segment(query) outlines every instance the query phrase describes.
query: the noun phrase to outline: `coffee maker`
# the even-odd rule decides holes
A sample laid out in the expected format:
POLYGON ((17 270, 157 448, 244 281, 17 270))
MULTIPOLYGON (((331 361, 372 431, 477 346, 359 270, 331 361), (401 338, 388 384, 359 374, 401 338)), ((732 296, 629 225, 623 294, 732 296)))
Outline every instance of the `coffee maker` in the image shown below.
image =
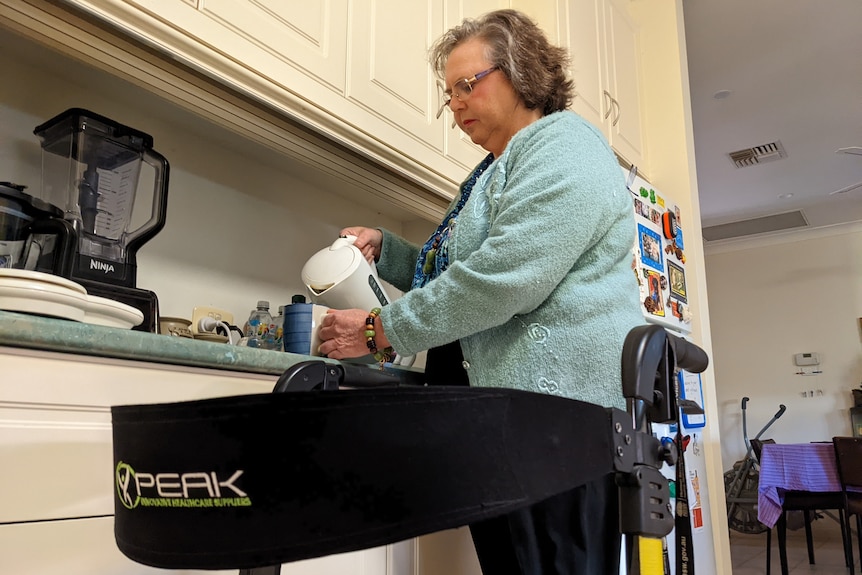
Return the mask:
POLYGON ((23 267, 66 277, 84 286, 89 294, 115 300, 141 310, 145 319, 135 330, 158 332, 158 299, 154 292, 136 287, 137 251, 163 228, 165 223, 169 170, 168 160, 154 150, 151 136, 84 109, 72 108, 36 127, 33 132, 40 139, 42 150, 42 200, 60 209, 61 216, 35 220, 32 224, 23 259, 23 267))
MULTIPOLYGON (((7 182, 0 182, 0 269, 9 268, 26 268, 22 259, 29 236, 39 227, 55 230, 55 237, 64 237, 66 225, 42 224, 42 222, 62 221, 62 210, 25 192, 28 186, 7 182)), ((56 261, 52 262, 53 266, 62 268, 61 262, 71 259, 70 242, 62 242, 61 249, 52 249, 56 261)))

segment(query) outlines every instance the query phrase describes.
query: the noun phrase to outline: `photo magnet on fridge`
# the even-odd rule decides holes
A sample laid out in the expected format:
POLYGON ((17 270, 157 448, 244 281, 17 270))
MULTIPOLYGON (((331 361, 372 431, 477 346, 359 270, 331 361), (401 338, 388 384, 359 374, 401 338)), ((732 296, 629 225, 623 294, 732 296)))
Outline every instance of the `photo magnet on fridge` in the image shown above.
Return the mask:
POLYGON ((663 268, 662 240, 659 234, 642 224, 638 224, 638 239, 642 263, 661 272, 663 268))
POLYGON ((676 264, 668 260, 668 269, 670 293, 675 298, 684 303, 687 303, 687 295, 685 275, 684 269, 676 264))

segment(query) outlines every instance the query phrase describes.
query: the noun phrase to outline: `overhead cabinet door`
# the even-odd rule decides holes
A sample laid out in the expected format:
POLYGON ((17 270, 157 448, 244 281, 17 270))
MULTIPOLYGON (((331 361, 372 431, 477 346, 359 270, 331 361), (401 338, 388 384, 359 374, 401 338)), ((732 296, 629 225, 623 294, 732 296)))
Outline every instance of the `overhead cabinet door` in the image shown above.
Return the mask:
POLYGON ((607 35, 608 71, 607 91, 613 99, 613 108, 609 116, 610 143, 624 159, 645 169, 644 140, 642 125, 639 33, 636 25, 626 12, 625 3, 609 0, 606 5, 605 26, 607 35))
MULTIPOLYGON (((408 2, 397 0, 354 0, 351 14, 349 74, 350 80, 346 97, 360 105, 374 116, 397 128, 406 135, 442 154, 442 126, 435 118, 436 85, 427 62, 427 50, 442 28, 442 12, 439 0, 415 0, 408 2)), ((373 125, 359 127, 373 131, 373 125)))
MULTIPOLYGON (((346 81, 345 74, 348 0, 307 0, 299 10, 297 5, 276 0, 203 0, 196 2, 177 0, 75 0, 71 2, 124 28, 145 41, 219 78, 248 78, 258 84, 260 77, 297 95, 320 94, 319 86, 325 86, 335 95, 342 95, 346 81)), ((328 99, 324 91, 323 103, 328 99)))
MULTIPOLYGON (((322 84, 330 86, 340 95, 345 88, 347 0, 304 0, 301 5, 280 0, 207 0, 200 3, 200 12, 210 17, 220 28, 209 29, 204 26, 201 35, 218 34, 212 41, 224 42, 224 28, 232 32, 228 41, 232 49, 228 52, 242 63, 252 63, 256 71, 271 79, 284 83, 283 64, 288 64, 322 84)), ((155 0, 163 13, 165 0, 155 0)))
POLYGON ((603 10, 604 0, 582 0, 575 2, 559 1, 561 18, 560 22, 562 43, 569 49, 571 60, 571 71, 577 95, 571 108, 594 125, 605 130, 605 111, 610 109, 606 94, 604 78, 606 74, 604 58, 603 10))
POLYGON ((571 57, 571 71, 577 94, 571 108, 602 131, 615 151, 628 162, 639 166, 642 172, 647 171, 642 124, 639 31, 627 12, 627 0, 584 0, 572 1, 558 0, 561 43, 569 49, 571 57))

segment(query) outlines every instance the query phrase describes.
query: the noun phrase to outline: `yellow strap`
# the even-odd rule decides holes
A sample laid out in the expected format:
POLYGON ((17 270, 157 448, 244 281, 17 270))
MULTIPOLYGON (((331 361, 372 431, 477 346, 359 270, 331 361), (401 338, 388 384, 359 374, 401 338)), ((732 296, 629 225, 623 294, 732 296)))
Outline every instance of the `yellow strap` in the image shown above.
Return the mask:
POLYGON ((661 539, 645 537, 638 537, 638 543, 640 567, 640 575, 664 575, 663 547, 661 539))

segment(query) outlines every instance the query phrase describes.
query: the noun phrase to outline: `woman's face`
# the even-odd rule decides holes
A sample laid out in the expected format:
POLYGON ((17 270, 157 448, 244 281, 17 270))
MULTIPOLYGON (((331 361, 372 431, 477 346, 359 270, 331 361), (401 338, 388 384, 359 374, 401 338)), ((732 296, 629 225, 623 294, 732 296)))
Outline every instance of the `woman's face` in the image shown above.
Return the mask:
MULTIPOLYGON (((459 127, 470 137, 473 142, 498 157, 502 153, 511 137, 524 126, 524 112, 528 112, 525 108, 510 82, 502 71, 496 70, 474 83, 472 92, 462 100, 454 96, 449 104, 459 127)), ((486 43, 478 39, 471 39, 454 48, 448 58, 445 69, 445 82, 447 91, 462 79, 470 78, 492 66, 485 56, 486 43)))

